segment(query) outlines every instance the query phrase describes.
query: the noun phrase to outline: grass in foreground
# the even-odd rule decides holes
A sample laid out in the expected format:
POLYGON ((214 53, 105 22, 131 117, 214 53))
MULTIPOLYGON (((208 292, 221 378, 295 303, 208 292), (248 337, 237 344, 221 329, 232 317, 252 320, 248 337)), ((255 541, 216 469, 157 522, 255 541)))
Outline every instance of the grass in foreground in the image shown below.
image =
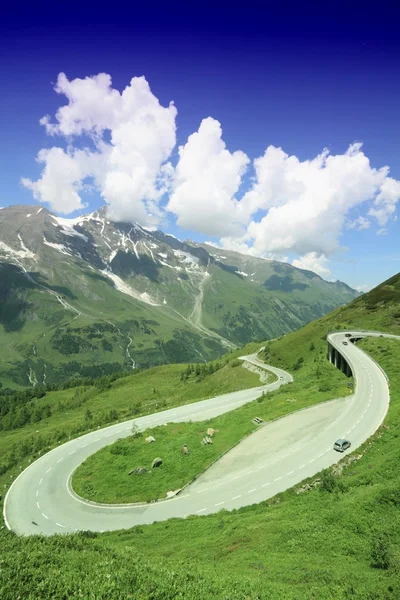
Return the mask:
POLYGON ((351 455, 345 459, 347 467, 327 485, 299 495, 293 489, 261 504, 230 512, 223 511, 214 515, 175 520, 108 534, 84 534, 46 538, 20 538, 0 530, 1 565, 0 586, 2 600, 14 600, 17 596, 31 600, 39 598, 57 600, 74 599, 118 600, 122 598, 144 600, 293 600, 395 600, 400 597, 399 578, 400 501, 399 497, 400 477, 398 469, 400 416, 400 343, 377 338, 361 343, 385 369, 391 380, 391 405, 384 426, 355 455, 358 459, 349 464, 351 455))

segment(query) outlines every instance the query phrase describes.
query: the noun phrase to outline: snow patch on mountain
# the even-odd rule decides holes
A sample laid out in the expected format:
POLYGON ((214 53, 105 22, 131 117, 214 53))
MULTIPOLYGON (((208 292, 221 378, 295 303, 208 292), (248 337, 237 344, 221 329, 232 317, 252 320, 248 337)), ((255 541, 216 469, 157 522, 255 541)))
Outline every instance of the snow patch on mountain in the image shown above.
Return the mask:
POLYGON ((117 275, 108 269, 105 269, 101 271, 102 274, 112 280, 117 290, 138 300, 150 305, 155 306, 160 306, 160 304, 154 301, 147 292, 140 293, 135 290, 125 282, 117 275))
POLYGON ((21 247, 23 252, 25 252, 25 257, 28 258, 35 258, 35 254, 30 251, 25 245, 22 239, 20 234, 18 234, 18 238, 20 241, 21 247))
POLYGON ((58 251, 63 254, 68 256, 72 256, 72 255, 68 248, 62 244, 53 243, 46 240, 46 239, 43 235, 43 243, 48 246, 58 251))
POLYGON ((56 222, 61 228, 62 234, 72 237, 78 237, 82 239, 86 242, 88 242, 88 237, 75 230, 75 225, 80 225, 83 220, 87 220, 89 219, 80 217, 73 219, 68 219, 55 216, 51 214, 51 218, 56 221, 56 222))
POLYGON ((196 269, 199 268, 199 258, 194 256, 191 254, 187 252, 182 251, 173 249, 173 253, 179 261, 188 265, 188 267, 191 267, 196 269))
POLYGON ((36 257, 35 254, 30 251, 24 246, 23 245, 22 250, 16 250, 12 248, 3 242, 0 241, 0 251, 6 253, 9 257, 14 258, 30 258, 34 259, 36 257))

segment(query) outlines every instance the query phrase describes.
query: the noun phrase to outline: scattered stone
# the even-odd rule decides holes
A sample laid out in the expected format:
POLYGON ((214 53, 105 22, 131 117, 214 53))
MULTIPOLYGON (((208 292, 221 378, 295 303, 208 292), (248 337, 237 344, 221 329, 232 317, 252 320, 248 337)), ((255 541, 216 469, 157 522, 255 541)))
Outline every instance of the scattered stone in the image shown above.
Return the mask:
POLYGON ((207 431, 207 435, 212 437, 214 435, 215 431, 213 428, 208 428, 207 431))
POLYGON ((190 453, 189 449, 187 445, 188 444, 184 444, 181 449, 181 454, 184 455, 189 455, 190 453))
POLYGON ((209 436, 205 436, 202 441, 202 442, 204 445, 211 444, 213 443, 211 438, 209 436))
POLYGON ((128 472, 128 475, 136 474, 140 475, 144 474, 148 472, 148 469, 144 467, 137 467, 128 472))
POLYGON ((145 438, 145 440, 147 443, 151 443, 156 441, 154 437, 152 436, 147 436, 149 437, 145 438))
POLYGON ((152 469, 161 466, 163 461, 162 460, 160 457, 158 457, 154 459, 152 463, 152 469))
POLYGON ((312 482, 301 487, 297 489, 296 490, 296 494, 305 493, 303 492, 309 491, 320 485, 321 481, 321 480, 319 477, 312 482))

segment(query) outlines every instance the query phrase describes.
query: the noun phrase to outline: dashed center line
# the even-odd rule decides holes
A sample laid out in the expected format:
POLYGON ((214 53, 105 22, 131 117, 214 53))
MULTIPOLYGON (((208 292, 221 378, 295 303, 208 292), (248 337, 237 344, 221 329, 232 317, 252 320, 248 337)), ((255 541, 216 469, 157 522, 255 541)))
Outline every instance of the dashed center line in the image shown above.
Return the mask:
POLYGON ((64 459, 62 456, 57 462, 58 463, 62 462, 64 459))
POLYGON ((51 467, 45 472, 49 473, 51 471, 52 467, 51 467))
POLYGON ((232 496, 232 500, 233 500, 237 499, 241 497, 241 494, 238 495, 233 497, 232 496))
POLYGON ((49 519, 42 511, 42 515, 45 519, 49 520, 49 519))
POLYGON ((40 506, 38 500, 36 503, 38 509, 40 509, 40 506))
POLYGON ((65 528, 65 525, 59 524, 61 523, 56 522, 56 525, 62 528, 65 528))
POLYGON ((202 513, 203 512, 207 510, 208 509, 204 508, 202 509, 201 509, 197 511, 196 510, 196 514, 202 513))
POLYGON ((39 484, 40 486, 43 481, 43 478, 41 478, 39 482, 39 484))
POLYGON ((209 488, 205 488, 203 489, 198 491, 197 493, 199 494, 200 493, 204 493, 202 492, 208 491, 209 488))
POLYGON ((220 502, 215 504, 215 507, 219 506, 224 504, 224 501, 222 501, 220 502))
POLYGON ((252 493, 256 491, 256 488, 250 490, 249 489, 248 494, 252 493))

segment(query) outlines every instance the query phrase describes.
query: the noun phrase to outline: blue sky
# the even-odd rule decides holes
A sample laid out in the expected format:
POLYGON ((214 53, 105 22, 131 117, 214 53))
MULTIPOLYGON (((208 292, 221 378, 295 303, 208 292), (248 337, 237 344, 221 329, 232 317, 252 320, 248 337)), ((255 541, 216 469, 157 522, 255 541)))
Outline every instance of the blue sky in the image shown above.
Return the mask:
POLYGON ((280 8, 265 2, 250 2, 235 9, 230 5, 203 2, 188 9, 177 3, 115 9, 69 3, 67 12, 56 14, 53 8, 19 4, 6 10, 0 44, 0 65, 3 85, 0 99, 2 179, 0 205, 36 203, 33 191, 53 210, 65 209, 71 217, 95 209, 107 201, 117 217, 137 219, 146 225, 155 224, 183 239, 210 240, 230 248, 284 259, 306 268, 313 268, 328 278, 345 280, 349 285, 371 287, 400 270, 400 246, 396 180, 400 180, 399 119, 398 115, 400 46, 396 30, 398 19, 390 5, 369 8, 363 4, 320 6, 318 2, 280 8), (110 126, 104 101, 96 97, 93 106, 83 106, 86 90, 79 92, 74 135, 64 135, 73 113, 60 122, 55 116, 60 106, 72 106, 65 94, 54 92, 59 72, 65 74, 69 85, 104 72, 113 78, 104 99, 126 89, 145 97, 141 110, 150 111, 154 123, 151 130, 137 129, 137 118, 121 110, 119 121, 110 126), (97 140, 84 120, 95 113, 107 123, 97 140), (40 165, 35 159, 40 149, 62 148, 62 156, 49 155, 40 165), (154 137, 153 148, 129 144, 135 136, 154 137), (38 121, 46 114, 56 128, 50 136, 38 121), (77 152, 87 147, 92 152, 90 169, 77 152), (139 167, 125 166, 131 155, 147 172, 140 180, 139 167), (166 193, 155 198, 162 173, 166 193), (53 170, 45 182, 41 173, 46 165, 53 170), (320 165, 316 159, 327 147, 329 154, 320 165), (132 77, 145 77, 133 88, 129 87, 132 77), (70 174, 77 169, 83 173, 81 182, 70 174), (110 152, 119 148, 117 167, 110 152), (73 193, 77 194, 85 208, 78 208, 73 193), (258 175, 253 160, 261 157, 258 175), (349 153, 348 148, 356 142, 363 143, 349 153), (373 171, 389 166, 389 174, 373 171), (167 108, 173 100, 177 114, 167 108), (169 178, 162 167, 170 163, 169 178), (120 145, 109 142, 114 134, 120 145), (21 177, 30 180, 23 187, 21 177))

